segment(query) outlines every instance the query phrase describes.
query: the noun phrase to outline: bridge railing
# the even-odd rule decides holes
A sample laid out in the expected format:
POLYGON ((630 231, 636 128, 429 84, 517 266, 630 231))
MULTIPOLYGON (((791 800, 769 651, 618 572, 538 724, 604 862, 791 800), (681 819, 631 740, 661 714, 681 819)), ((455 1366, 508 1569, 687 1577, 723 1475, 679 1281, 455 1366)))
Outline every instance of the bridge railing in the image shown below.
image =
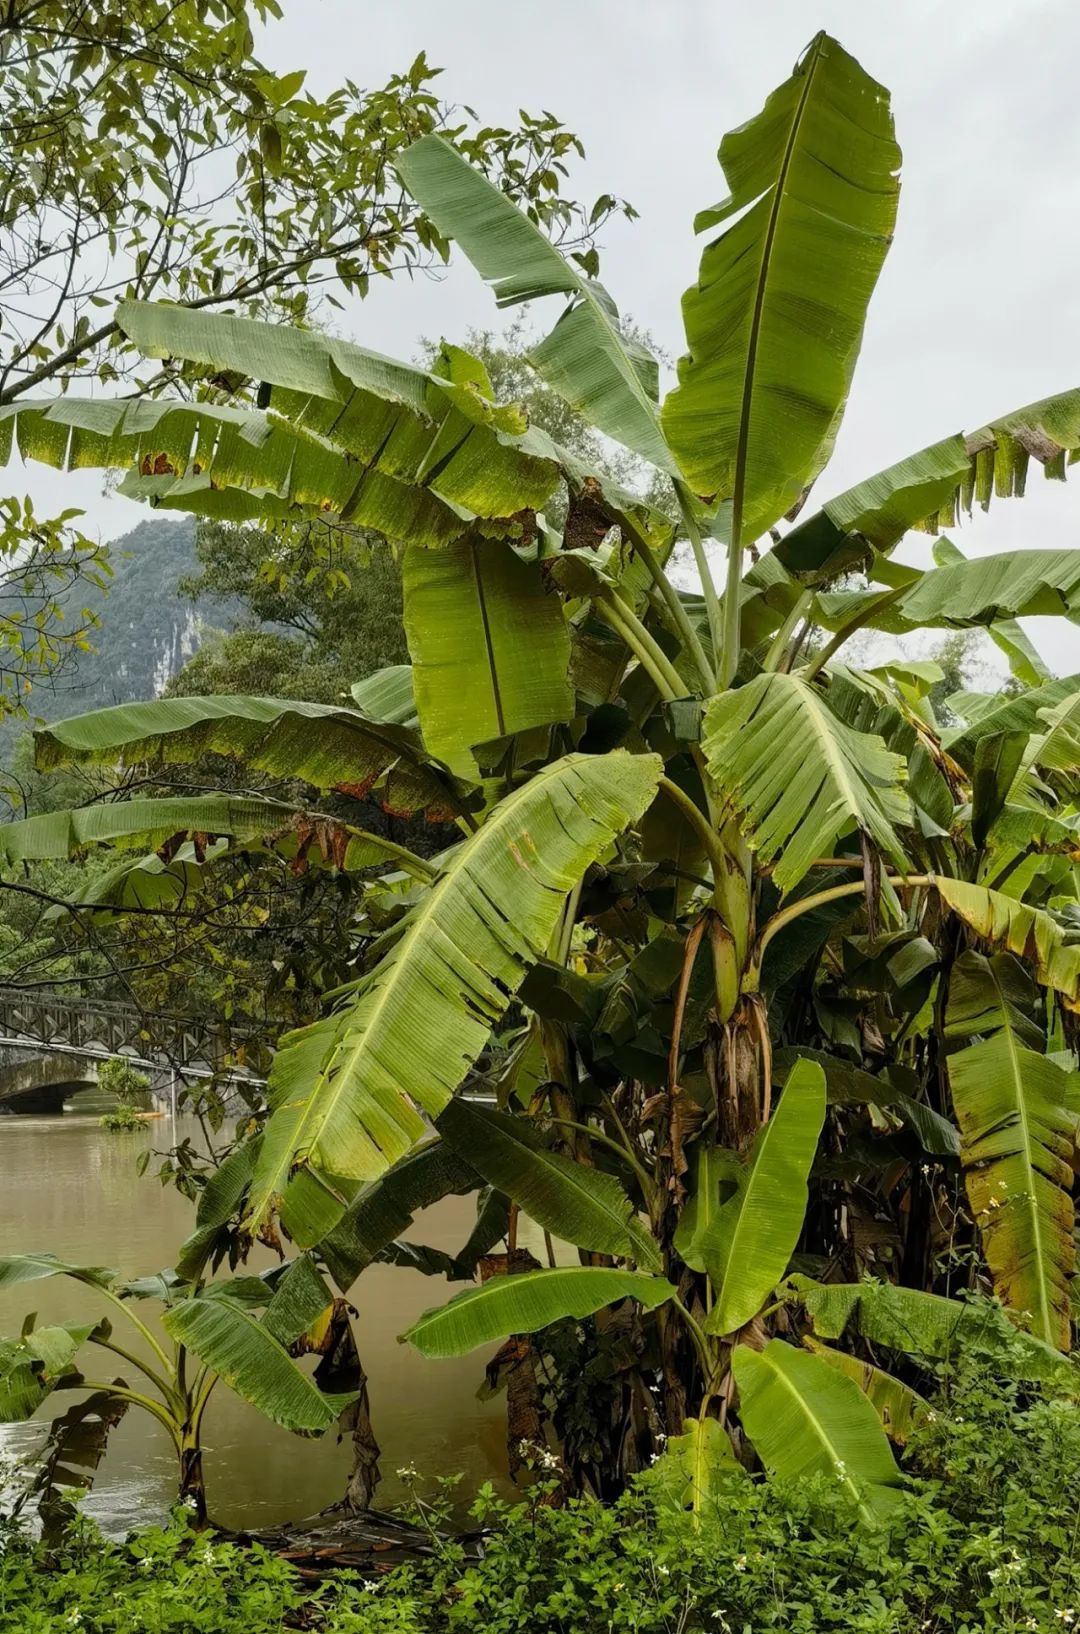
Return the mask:
POLYGON ((204 1065, 216 1071, 250 1036, 227 1026, 217 1019, 143 1012, 133 1007, 106 1001, 87 1003, 39 993, 30 994, 0 987, 0 1036, 77 1048, 94 1048, 118 1054, 130 1053, 157 1059, 174 1066, 204 1065))

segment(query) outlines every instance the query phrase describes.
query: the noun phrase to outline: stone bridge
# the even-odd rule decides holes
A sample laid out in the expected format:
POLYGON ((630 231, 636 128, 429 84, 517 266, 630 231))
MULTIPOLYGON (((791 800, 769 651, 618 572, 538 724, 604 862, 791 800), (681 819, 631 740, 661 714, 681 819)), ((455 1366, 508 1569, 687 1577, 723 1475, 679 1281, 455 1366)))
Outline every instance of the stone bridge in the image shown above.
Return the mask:
POLYGON ((260 1090, 263 1082, 227 1062, 242 1040, 215 1022, 139 1011, 133 1007, 29 994, 0 987, 0 1113, 60 1113, 74 1096, 96 1086, 101 1061, 121 1058, 147 1075, 154 1103, 175 1113, 181 1086, 217 1077, 239 1111, 238 1081, 260 1090))

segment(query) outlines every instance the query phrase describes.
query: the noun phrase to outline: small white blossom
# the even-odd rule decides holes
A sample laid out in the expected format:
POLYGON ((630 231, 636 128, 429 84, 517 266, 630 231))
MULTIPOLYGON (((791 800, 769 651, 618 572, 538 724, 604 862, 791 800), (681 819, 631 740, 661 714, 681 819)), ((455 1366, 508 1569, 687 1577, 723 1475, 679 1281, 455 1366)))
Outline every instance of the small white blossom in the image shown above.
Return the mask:
POLYGON ((78 1626, 82 1621, 82 1614, 80 1609, 76 1607, 69 1612, 65 1620, 71 1626, 78 1626))
POLYGON ((183 1501, 186 1508, 192 1511, 196 1511, 198 1507, 197 1498, 193 1495, 188 1495, 183 1501))
POLYGON ((154 1564, 152 1556, 143 1556, 138 1563, 141 1569, 145 1571, 151 1570, 154 1564))
POLYGON ((656 1569, 659 1574, 665 1576, 670 1575, 670 1569, 665 1565, 659 1564, 656 1569))
POLYGON ((1060 1608, 1055 1610, 1055 1617, 1060 1621, 1067 1625, 1072 1624, 1075 1619, 1075 1611, 1071 1608, 1060 1608))
POLYGON ((734 1567, 735 1571, 740 1573, 745 1572, 747 1565, 747 1556, 744 1554, 738 1557, 734 1563, 734 1567))
POLYGON ((397 1478, 402 1481, 406 1482, 418 1479, 418 1472, 414 1465, 411 1464, 407 1466, 399 1467, 396 1471, 397 1478))

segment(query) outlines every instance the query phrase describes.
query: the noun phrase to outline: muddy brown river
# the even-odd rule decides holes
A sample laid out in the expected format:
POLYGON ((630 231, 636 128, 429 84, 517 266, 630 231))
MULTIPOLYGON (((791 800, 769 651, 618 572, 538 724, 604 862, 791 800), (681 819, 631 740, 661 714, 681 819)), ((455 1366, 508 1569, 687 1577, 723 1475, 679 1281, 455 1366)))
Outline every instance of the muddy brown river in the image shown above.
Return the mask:
MULTIPOLYGON (((137 1133, 109 1133, 99 1128, 97 1112, 74 1110, 57 1117, 11 1116, 0 1118, 0 1254, 44 1250, 71 1261, 117 1267, 130 1276, 168 1267, 193 1220, 191 1205, 153 1176, 136 1177, 135 1158, 148 1144, 159 1150, 198 1127, 159 1119, 137 1133)), ((477 1401, 486 1353, 455 1361, 427 1362, 396 1339, 421 1311, 449 1297, 445 1282, 410 1271, 376 1265, 366 1270, 353 1291, 359 1349, 369 1380, 373 1425, 382 1450, 383 1481, 375 1502, 385 1508, 404 1495, 394 1471, 412 1463, 427 1476, 463 1472, 463 1491, 490 1477, 504 1484, 503 1403, 477 1401)), ((340 1497, 350 1461, 348 1447, 335 1445, 333 1432, 323 1440, 306 1441, 279 1430, 219 1385, 209 1405, 206 1427, 206 1476, 211 1513, 228 1526, 264 1524, 310 1515, 340 1497)), ((115 1431, 85 1508, 107 1532, 116 1535, 161 1518, 175 1497, 175 1468, 165 1432, 144 1412, 132 1409, 115 1431)), ((115 1315, 118 1340, 123 1319, 97 1302, 91 1290, 59 1277, 0 1292, 0 1335, 17 1335, 25 1313, 36 1310, 39 1324, 115 1315)), ((454 1252, 462 1246, 474 1221, 473 1199, 452 1198, 417 1217, 409 1237, 454 1252)), ((43 1424, 0 1425, 0 1457, 31 1456, 42 1437, 43 1424)), ((76 1398, 67 1392, 53 1399, 61 1411, 76 1398)), ((157 1308, 146 1301, 137 1308, 144 1319, 157 1308)))

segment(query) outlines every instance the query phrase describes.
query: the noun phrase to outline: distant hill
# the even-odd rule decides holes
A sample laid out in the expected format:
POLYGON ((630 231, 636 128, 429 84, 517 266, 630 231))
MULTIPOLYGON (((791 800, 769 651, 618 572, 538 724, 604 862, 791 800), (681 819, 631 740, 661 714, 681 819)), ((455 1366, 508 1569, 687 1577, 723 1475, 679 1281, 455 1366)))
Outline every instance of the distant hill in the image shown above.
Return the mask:
MULTIPOLYGON (((108 705, 155 697, 191 656, 209 631, 235 627, 240 606, 211 598, 201 599, 198 607, 177 592, 180 579, 198 570, 192 520, 154 517, 142 522, 109 546, 113 574, 105 591, 80 583, 71 599, 73 607, 88 607, 99 617, 100 627, 90 636, 95 650, 69 662, 57 678, 37 683, 28 701, 32 717, 49 722, 108 705)), ((26 721, 11 720, 0 723, 0 766, 10 766, 15 743, 29 727, 26 721)))

